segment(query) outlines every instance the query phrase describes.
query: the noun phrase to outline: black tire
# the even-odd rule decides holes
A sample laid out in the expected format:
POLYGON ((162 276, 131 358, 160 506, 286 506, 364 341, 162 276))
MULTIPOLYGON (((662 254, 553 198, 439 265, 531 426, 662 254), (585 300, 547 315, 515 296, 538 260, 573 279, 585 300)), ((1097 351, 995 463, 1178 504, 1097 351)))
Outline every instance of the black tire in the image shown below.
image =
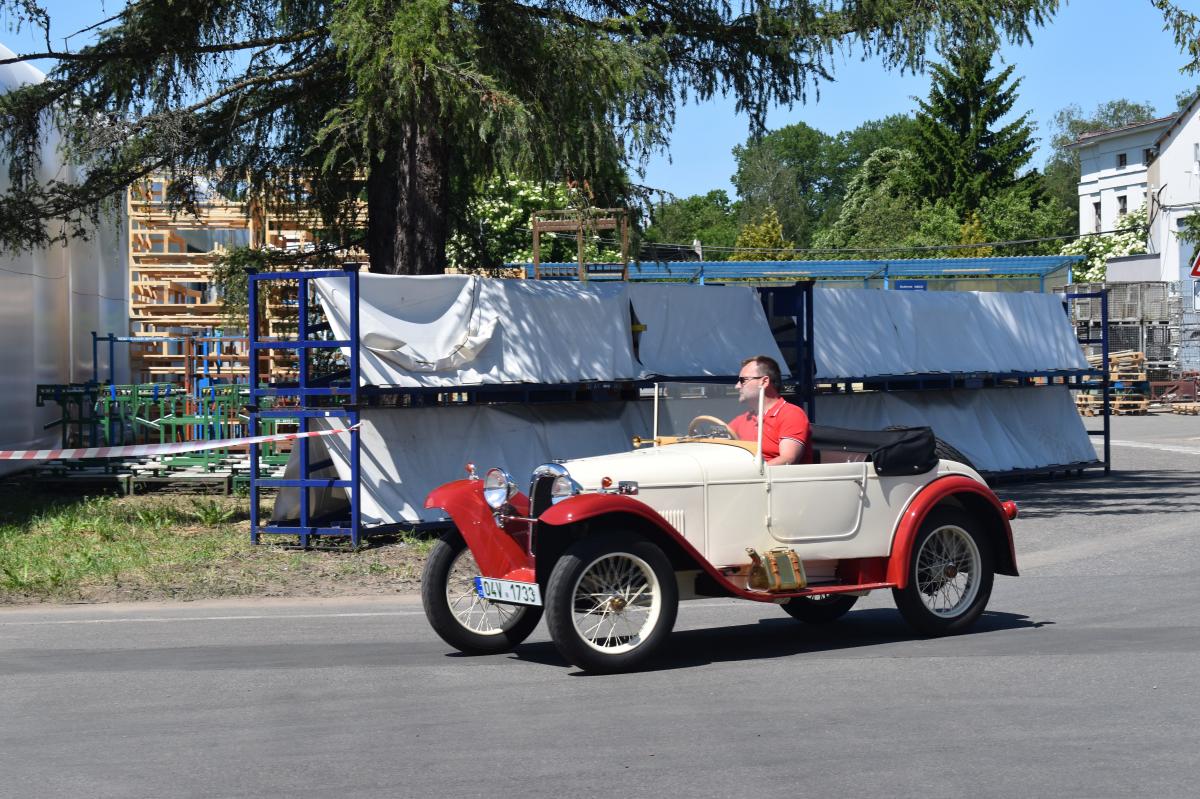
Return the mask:
POLYGON ((814 625, 828 624, 844 616, 857 602, 858 596, 846 594, 827 594, 805 597, 795 597, 782 605, 783 610, 797 620, 814 625))
POLYGON ((635 536, 619 534, 599 534, 574 543, 556 563, 550 575, 545 599, 547 624, 556 647, 566 660, 586 671, 598 673, 613 673, 633 669, 651 656, 670 634, 677 614, 678 590, 672 565, 660 548, 651 542, 635 536), (599 619, 595 627, 580 629, 592 619, 599 619))
POLYGON ((935 437, 935 453, 939 459, 944 460, 955 461, 975 470, 973 463, 960 451, 956 448, 943 440, 935 437))
POLYGON ((914 540, 908 571, 908 585, 903 589, 892 589, 896 604, 906 622, 922 635, 936 636, 959 634, 970 628, 985 609, 994 582, 994 557, 989 539, 984 535, 981 523, 963 511, 945 508, 931 511, 914 540))
POLYGON ((422 574, 421 592, 424 611, 435 632, 448 644, 466 654, 479 655, 507 652, 522 642, 534 631, 542 615, 542 608, 494 603, 475 594, 472 581, 478 570, 462 537, 456 529, 444 535, 432 548, 422 574), (477 623, 473 620, 476 614, 480 617, 477 623))

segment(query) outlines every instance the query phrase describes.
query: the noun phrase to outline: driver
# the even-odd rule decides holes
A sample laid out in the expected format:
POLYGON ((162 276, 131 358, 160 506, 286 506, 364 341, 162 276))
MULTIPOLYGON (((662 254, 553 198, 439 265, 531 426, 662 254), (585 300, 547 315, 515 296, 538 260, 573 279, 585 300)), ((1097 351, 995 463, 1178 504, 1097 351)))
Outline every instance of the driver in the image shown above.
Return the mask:
POLYGON ((764 420, 762 444, 764 462, 769 465, 783 465, 813 462, 808 446, 810 429, 809 420, 804 410, 782 398, 780 391, 782 384, 780 368, 775 359, 758 354, 743 361, 737 382, 739 401, 750 409, 729 422, 729 427, 740 440, 756 441, 758 436, 758 396, 761 387, 764 397, 764 420))

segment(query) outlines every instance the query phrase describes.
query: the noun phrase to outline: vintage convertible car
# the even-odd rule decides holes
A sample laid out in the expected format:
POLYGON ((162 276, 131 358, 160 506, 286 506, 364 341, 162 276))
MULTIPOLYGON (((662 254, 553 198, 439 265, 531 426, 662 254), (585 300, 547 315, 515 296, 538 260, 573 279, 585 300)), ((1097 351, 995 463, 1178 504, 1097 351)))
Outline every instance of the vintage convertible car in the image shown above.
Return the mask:
POLYGON ((663 644, 671 632, 680 600, 708 597, 732 597, 777 604, 796 619, 817 624, 836 620, 871 590, 891 589, 903 618, 922 635, 944 635, 966 631, 984 611, 996 574, 1018 574, 1009 521, 1018 515, 1015 503, 1000 501, 970 465, 937 457, 938 442, 927 427, 875 432, 813 427, 814 464, 764 466, 759 442, 737 441, 721 418, 731 418, 737 410, 730 385, 676 384, 655 387, 653 436, 634 440, 633 451, 545 464, 534 469, 527 495, 501 467, 442 485, 429 494, 425 507, 445 509, 455 526, 434 546, 423 574, 423 607, 434 630, 450 645, 466 653, 498 653, 516 646, 533 631, 544 612, 555 645, 567 660, 587 671, 610 672, 635 668, 663 644), (679 430, 683 435, 660 435, 660 430, 679 430))

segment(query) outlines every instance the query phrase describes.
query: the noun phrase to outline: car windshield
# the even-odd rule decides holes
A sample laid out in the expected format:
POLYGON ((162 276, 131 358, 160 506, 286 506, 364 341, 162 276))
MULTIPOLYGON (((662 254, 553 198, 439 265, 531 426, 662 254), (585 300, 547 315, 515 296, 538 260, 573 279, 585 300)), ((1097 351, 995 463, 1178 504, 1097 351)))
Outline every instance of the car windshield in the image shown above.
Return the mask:
POLYGON ((737 386, 731 383, 715 383, 676 382, 656 384, 657 437, 724 438, 734 437, 727 427, 729 422, 749 408, 739 403, 739 391, 737 386))

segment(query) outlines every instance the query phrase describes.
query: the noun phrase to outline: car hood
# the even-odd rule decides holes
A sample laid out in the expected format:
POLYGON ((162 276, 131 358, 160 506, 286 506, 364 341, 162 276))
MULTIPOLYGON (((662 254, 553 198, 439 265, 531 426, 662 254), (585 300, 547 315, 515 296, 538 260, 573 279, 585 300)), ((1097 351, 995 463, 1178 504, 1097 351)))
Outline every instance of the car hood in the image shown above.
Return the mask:
POLYGON ((565 461, 563 465, 585 490, 599 490, 603 477, 609 477, 615 484, 621 481, 635 481, 642 488, 662 486, 701 485, 712 472, 724 473, 732 469, 749 473, 755 470, 755 457, 748 451, 737 446, 700 442, 688 442, 664 446, 643 448, 627 452, 565 461))

